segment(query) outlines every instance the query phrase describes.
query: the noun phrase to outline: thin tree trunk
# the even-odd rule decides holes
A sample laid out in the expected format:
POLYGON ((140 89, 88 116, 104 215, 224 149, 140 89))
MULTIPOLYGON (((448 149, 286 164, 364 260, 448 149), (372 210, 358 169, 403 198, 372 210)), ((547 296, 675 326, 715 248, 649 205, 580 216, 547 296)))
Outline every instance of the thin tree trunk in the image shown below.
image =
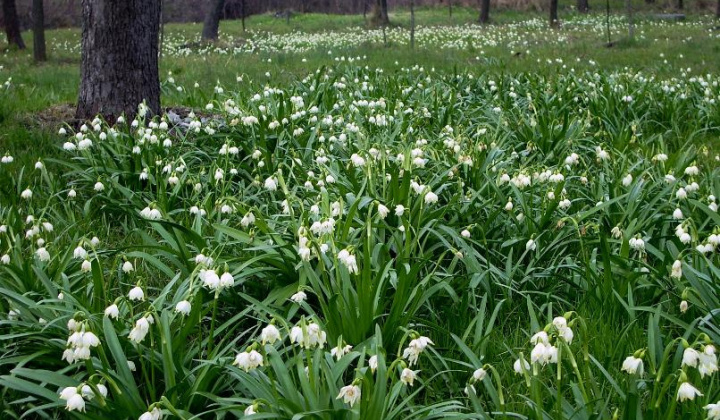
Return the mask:
POLYGON ((628 36, 631 41, 634 37, 634 28, 633 15, 632 0, 626 0, 626 6, 628 17, 628 36))
POLYGON ((677 6, 679 10, 683 10, 684 8, 684 4, 683 0, 678 0, 678 2, 677 6))
POLYGON ((549 22, 551 27, 556 27, 558 24, 558 17, 557 12, 558 4, 558 0, 550 0, 549 22))
POLYGON ((10 46, 14 45, 19 49, 25 49, 26 47, 21 35, 15 0, 2 0, 2 5, 3 17, 7 41, 10 46))
POLYGON ((717 1, 716 10, 716 18, 719 18, 720 20, 720 0, 717 1))
POLYGON ((578 0, 577 3, 577 8, 579 13, 588 13, 589 9, 589 4, 588 0, 578 0))
POLYGON ((139 104, 145 101, 150 113, 160 113, 160 92, 158 62, 158 40, 161 8, 159 0, 82 0, 82 52, 81 79, 76 117, 85 120, 90 119, 99 114, 104 116, 109 121, 114 121, 123 113, 128 119, 135 118, 139 104))
POLYGON ((411 25, 410 37, 411 49, 414 49, 415 45, 415 11, 414 7, 415 3, 415 0, 410 0, 411 25))
POLYGON ((225 4, 225 0, 213 0, 208 11, 207 11, 203 26, 202 35, 202 39, 210 41, 213 40, 217 40, 219 32, 219 23, 222 16, 225 4))
POLYGON ((34 58, 36 62, 42 62, 47 60, 46 49, 44 26, 44 9, 43 0, 33 0, 32 16, 33 18, 33 48, 34 58))
POLYGON ((453 10, 452 5, 453 7, 453 0, 448 0, 449 17, 452 18, 452 14, 453 10))
POLYGON ((480 13, 479 22, 482 24, 486 24, 489 22, 490 0, 480 0, 480 13))
POLYGON ((241 0, 241 17, 242 29, 244 33, 246 30, 245 20, 246 18, 246 0, 241 0))

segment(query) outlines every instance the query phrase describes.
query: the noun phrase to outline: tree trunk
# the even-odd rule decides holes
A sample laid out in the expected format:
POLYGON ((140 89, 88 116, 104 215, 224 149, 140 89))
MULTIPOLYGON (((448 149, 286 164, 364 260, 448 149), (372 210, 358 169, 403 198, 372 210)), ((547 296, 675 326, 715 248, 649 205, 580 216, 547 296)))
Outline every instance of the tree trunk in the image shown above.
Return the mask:
POLYGON ((626 6, 628 18, 628 36, 631 41, 634 37, 634 27, 633 16, 632 1, 630 0, 626 0, 626 6))
POLYGON ((550 0, 549 21, 551 27, 556 27, 558 24, 558 17, 557 12, 558 4, 558 0, 550 0))
POLYGON ((219 31, 219 23, 222 16, 225 4, 225 0, 214 0, 210 3, 210 7, 206 13, 202 33, 202 40, 217 40, 219 31))
POLYGON ((414 0, 410 0, 411 25, 410 37, 411 49, 414 49, 415 45, 415 10, 414 8, 415 2, 414 0))
POLYGON ((683 10, 684 8, 684 4, 683 0, 678 0, 678 2, 677 6, 679 10, 683 10))
POLYGON ((577 3, 577 8, 579 13, 588 13, 589 9, 589 1, 587 0, 578 0, 577 3))
POLYGON ((40 62, 47 60, 46 49, 44 26, 44 7, 43 0, 33 0, 32 8, 33 26, 33 52, 35 61, 40 62))
POLYGON ((246 26, 245 22, 246 16, 246 0, 241 0, 241 19, 242 29, 244 33, 246 30, 246 26))
POLYGON ((21 35, 15 0, 2 0, 2 5, 3 17, 7 41, 10 46, 14 45, 19 49, 25 49, 26 47, 21 35))
POLYGON ((454 0, 448 0, 449 17, 452 18, 452 5, 453 7, 452 1, 454 0))
POLYGON ((717 1, 716 10, 716 17, 720 19, 720 0, 717 1))
POLYGON ((158 41, 160 21, 160 0, 82 0, 82 51, 81 80, 76 117, 85 120, 90 119, 99 114, 104 116, 108 121, 114 121, 123 113, 128 119, 135 118, 139 104, 145 101, 150 113, 160 113, 160 92, 158 62, 158 41))
POLYGON ((480 12, 479 23, 484 24, 488 24, 489 20, 490 0, 481 0, 480 3, 480 12))
POLYGON ((384 26, 389 24, 389 19, 387 5, 387 0, 376 0, 375 15, 377 23, 384 26))

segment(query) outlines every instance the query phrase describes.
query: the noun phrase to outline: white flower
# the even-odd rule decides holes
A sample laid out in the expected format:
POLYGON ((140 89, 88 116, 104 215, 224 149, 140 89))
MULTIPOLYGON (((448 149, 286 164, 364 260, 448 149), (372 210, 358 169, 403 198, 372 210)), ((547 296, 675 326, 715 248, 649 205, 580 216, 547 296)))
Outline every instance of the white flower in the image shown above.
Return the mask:
POLYGON ((438 196, 434 193, 430 191, 425 195, 424 200, 426 204, 433 204, 437 203, 438 199, 438 196))
POLYGON ((405 207, 402 205, 397 205, 395 208, 395 215, 397 216, 401 216, 403 215, 405 211, 405 207))
POLYGON ((471 234, 469 230, 465 229, 462 231, 461 232, 461 236, 464 238, 470 238, 471 236, 471 234))
POLYGON ((703 352, 699 354, 699 361, 698 370, 702 378, 718 371, 718 364, 716 355, 714 354, 714 347, 709 345, 705 347, 703 352), (710 351, 711 348, 713 351, 710 351))
POLYGON ((677 400, 681 402, 688 400, 694 400, 696 396, 704 396, 701 392, 691 384, 688 382, 683 382, 678 389, 677 394, 677 400))
POLYGON ((523 359, 517 359, 514 363, 513 367, 514 371, 518 374, 522 374, 524 370, 525 371, 529 371, 531 368, 530 364, 525 360, 523 359))
POLYGON ((544 331, 539 331, 531 337, 530 342, 535 345, 536 344, 541 343, 545 344, 549 344, 549 339, 548 334, 544 331))
POLYGON ((373 373, 374 373, 378 366, 378 359, 377 355, 374 355, 370 357, 368 361, 368 365, 373 373))
POLYGON ((233 364, 246 371, 247 372, 258 367, 262 365, 263 361, 262 355, 258 352, 254 350, 249 351, 251 352, 242 352, 237 355, 233 364))
POLYGON ((270 324, 261 330, 261 338, 263 346, 265 343, 272 344, 276 341, 282 339, 279 331, 274 325, 270 324))
POLYGON ((233 275, 228 272, 224 272, 221 277, 220 275, 219 286, 223 288, 232 287, 234 284, 234 280, 233 275))
POLYGON ((81 269, 83 272, 87 272, 91 270, 92 266, 91 262, 88 260, 84 260, 81 265, 81 269))
POLYGON ((101 182, 99 181, 94 184, 94 190, 98 192, 100 192, 104 190, 105 188, 104 184, 101 182))
POLYGON ((150 323, 146 317, 140 317, 136 322, 134 327, 129 334, 128 338, 132 341, 139 343, 143 341, 149 330, 150 323))
POLYGON ((132 301, 140 301, 144 300, 144 292, 141 287, 137 286, 130 290, 128 294, 128 298, 132 301))
POLYGON ((682 277, 682 262, 679 260, 675 260, 672 266, 671 272, 670 276, 678 279, 682 277))
POLYGON ((175 311, 176 312, 181 313, 181 314, 186 316, 190 314, 191 310, 191 304, 190 302, 186 300, 182 300, 176 304, 175 311))
POLYGON ((351 161, 354 167, 361 167, 365 165, 365 159, 360 156, 357 154, 353 154, 351 157, 351 161))
POLYGON ((85 402, 81 394, 77 393, 67 399, 66 409, 69 411, 76 411, 85 412, 85 402))
POLYGON ((79 246, 75 248, 73 254, 74 258, 79 259, 86 259, 88 255, 86 250, 81 246, 83 245, 79 245, 79 246))
POLYGON ((684 217, 682 212, 681 209, 677 208, 676 208, 673 213, 673 218, 676 220, 682 220, 684 217))
POLYGON ((720 420, 720 401, 717 403, 713 404, 709 404, 704 407, 708 412, 707 415, 707 419, 710 420, 720 420))
POLYGON ((305 348, 311 348, 316 346, 322 348, 326 341, 326 333, 320 329, 319 325, 315 323, 307 325, 304 332, 302 327, 296 325, 291 329, 290 338, 291 343, 296 343, 305 348))
POLYGON ((407 385, 412 386, 413 386, 414 380, 416 379, 418 371, 414 371, 408 368, 404 368, 400 376, 401 381, 407 385))
POLYGON ((357 274, 359 271, 357 264, 355 255, 351 254, 347 249, 343 249, 338 253, 337 257, 339 261, 343 263, 351 274, 357 274))
POLYGON ((341 388, 340 392, 336 398, 337 399, 343 398, 344 403, 348 404, 352 407, 360 400, 361 396, 361 390, 359 386, 355 385, 348 385, 341 388))
POLYGON ((627 187, 632 183, 633 179, 632 175, 631 174, 627 174, 622 180, 622 182, 623 186, 627 187))
POLYGON ((352 350, 353 346, 349 345, 345 345, 347 346, 338 346, 334 348, 331 349, 331 356, 335 356, 336 360, 340 360, 344 355, 348 353, 352 350))
POLYGON ((122 268, 123 272, 128 273, 135 270, 134 269, 133 264, 129 261, 125 261, 122 266, 122 268))
POLYGON ((537 247, 536 242, 532 239, 531 239, 527 241, 526 246, 526 250, 529 251, 535 251, 537 247))
POLYGON ((682 300, 680 303, 680 308, 681 313, 685 313, 688 309, 688 303, 686 300, 682 300))
POLYGON ((28 188, 21 192, 21 198, 28 200, 32 198, 33 192, 28 188))
POLYGON ((554 346, 539 342, 541 343, 537 343, 531 352, 531 363, 539 363, 543 365, 550 363, 557 363, 557 348, 554 346))
POLYGON ((377 207, 379 217, 382 219, 385 219, 389 213, 389 209, 385 206, 382 204, 378 204, 378 209, 377 207))
POLYGON ((306 300, 307 296, 305 292, 301 291, 296 292, 298 293, 293 294, 290 298, 290 300, 296 303, 300 303, 306 300))
POLYGON ((104 313, 106 317, 112 318, 117 320, 119 316, 119 309, 117 305, 116 304, 112 304, 105 309, 104 313))
POLYGON ((472 380, 476 382, 481 381, 486 377, 487 373, 486 369, 480 368, 473 372, 472 379, 472 380))
POLYGON ((202 282, 204 287, 206 287, 212 290, 217 290, 220 286, 220 278, 215 270, 211 270, 201 269, 198 275, 202 282))
POLYGON ((687 198, 687 193, 685 189, 680 187, 676 193, 676 198, 681 200, 687 198))
POLYGON ((277 183, 275 179, 271 177, 270 177, 266 179, 264 185, 267 190, 272 191, 276 191, 277 189, 277 183))
POLYGON ((9 264, 11 259, 9 255, 7 254, 5 254, 0 257, 0 262, 5 265, 7 265, 9 264))
POLYGON ((65 387, 67 388, 63 388, 60 394, 60 398, 64 400, 68 400, 73 396, 78 394, 78 390, 77 387, 65 387))
POLYGON ((626 372, 629 374, 633 374, 637 373, 638 375, 642 376, 643 372, 643 363, 642 359, 633 356, 629 356, 623 361, 622 365, 621 370, 626 372))

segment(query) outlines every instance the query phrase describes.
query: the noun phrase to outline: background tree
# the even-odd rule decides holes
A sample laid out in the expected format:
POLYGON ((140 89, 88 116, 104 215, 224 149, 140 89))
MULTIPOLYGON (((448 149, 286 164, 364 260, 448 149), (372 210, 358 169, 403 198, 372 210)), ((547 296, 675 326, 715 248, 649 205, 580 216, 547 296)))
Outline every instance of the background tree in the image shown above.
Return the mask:
POLYGON ((203 26, 202 35, 202 40, 217 40, 219 32, 219 23, 222 16, 225 4, 225 0, 211 0, 209 9, 207 11, 203 26))
POLYGON ((375 19, 377 23, 383 26, 389 24, 389 20, 387 4, 387 0, 376 0, 375 9, 375 19))
POLYGON ((717 0, 716 9, 716 17, 720 19, 720 0, 717 0))
POLYGON ((161 6, 160 0, 82 0, 82 52, 81 79, 76 117, 80 119, 89 119, 100 113, 109 121, 113 121, 124 112, 128 119, 135 116, 139 104, 145 101, 151 113, 160 113, 160 92, 158 62, 158 42, 161 6))
POLYGON ((484 24, 488 23, 489 21, 490 0, 480 0, 480 12, 479 23, 484 24))
POLYGON ((40 62, 47 60, 46 49, 44 25, 44 7, 43 0, 33 0, 32 16, 33 18, 33 52, 35 61, 40 62))
POLYGON ((549 17, 549 22, 551 27, 556 27, 558 24, 558 16, 557 12, 558 6, 558 0, 550 0, 549 17))
POLYGON ((2 7, 5 30, 7 38, 7 41, 10 46, 14 45, 20 49, 25 49, 26 47, 21 35, 15 0, 2 0, 2 7))
POLYGON ((577 3, 577 8, 578 12, 583 13, 588 13, 589 9, 589 4, 588 0, 578 0, 577 3))

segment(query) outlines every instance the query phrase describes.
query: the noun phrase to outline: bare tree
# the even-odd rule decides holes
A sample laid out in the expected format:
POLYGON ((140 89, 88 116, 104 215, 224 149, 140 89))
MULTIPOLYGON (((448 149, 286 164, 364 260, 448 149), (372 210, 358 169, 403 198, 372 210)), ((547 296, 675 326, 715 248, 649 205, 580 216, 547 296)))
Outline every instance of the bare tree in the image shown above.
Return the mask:
POLYGON ((589 4, 588 0, 578 0, 577 3, 577 8, 578 12, 583 13, 588 13, 589 11, 589 4))
POLYGON ((113 121, 124 113, 128 119, 136 114, 139 104, 145 101, 151 113, 160 113, 160 92, 158 62, 158 43, 161 8, 160 0, 82 0, 82 52, 81 79, 76 117, 80 119, 89 119, 101 113, 108 121, 113 121))
POLYGON ((490 0, 480 0, 480 12, 479 23, 483 24, 487 24, 489 22, 490 0))
POLYGON ((222 16, 225 4, 225 0, 214 0, 210 3, 210 7, 207 11, 203 26, 202 35, 202 40, 217 40, 219 32, 219 23, 222 16))
POLYGON ((558 24, 558 16, 557 12, 558 6, 558 0, 550 0, 549 17, 549 23, 551 27, 556 27, 558 24))
POLYGON ((19 49, 25 49, 26 47, 21 35, 15 0, 2 0, 2 7, 7 41, 10 46, 14 45, 19 49))
POLYGON ((40 62, 47 60, 46 49, 44 25, 44 7, 43 0, 33 0, 32 10, 33 26, 33 52, 35 61, 40 62))
POLYGON ((453 0, 448 0, 448 3, 449 17, 452 18, 452 14, 453 10, 452 5, 453 7, 453 0))

